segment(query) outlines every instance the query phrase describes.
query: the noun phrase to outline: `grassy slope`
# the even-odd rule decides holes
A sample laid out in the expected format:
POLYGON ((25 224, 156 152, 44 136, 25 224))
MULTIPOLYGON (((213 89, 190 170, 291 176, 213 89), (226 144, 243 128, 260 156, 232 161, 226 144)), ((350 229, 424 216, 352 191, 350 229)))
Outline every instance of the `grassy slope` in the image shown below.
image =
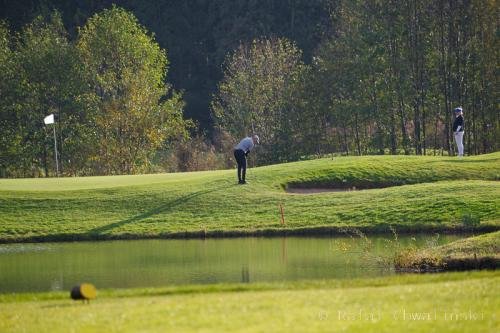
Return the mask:
POLYGON ((434 253, 447 257, 453 256, 456 257, 467 257, 476 255, 478 256, 485 255, 489 256, 500 255, 500 231, 477 236, 466 238, 443 245, 433 249, 434 253))
POLYGON ((443 245, 422 250, 403 252, 396 260, 396 266, 402 269, 415 269, 420 270, 433 269, 458 270, 476 268, 498 268, 500 263, 500 231, 462 239, 443 245))
POLYGON ((35 299, 32 295, 0 295, 0 332, 104 332, 134 332, 138 331, 159 332, 175 331, 179 332, 202 331, 206 332, 239 331, 266 332, 323 332, 340 331, 363 332, 393 332, 397 331, 414 332, 494 332, 500 324, 500 300, 497 296, 500 291, 500 272, 474 272, 470 273, 451 273, 435 275, 404 275, 382 278, 345 281, 318 281, 277 284, 197 286, 166 289, 108 291, 101 292, 96 300, 87 305, 69 300, 68 293, 39 294, 35 299))
POLYGON ((500 153, 463 158, 400 156, 348 157, 300 162, 256 168, 248 171, 249 186, 235 185, 235 170, 195 173, 53 179, 34 179, 0 180, 0 241, 54 240, 170 236, 189 233, 217 234, 222 231, 249 233, 261 230, 304 229, 320 227, 336 228, 350 226, 374 230, 388 231, 388 225, 415 230, 454 228, 466 215, 481 220, 481 225, 497 230, 500 220, 500 153), (369 187, 379 185, 417 184, 353 192, 306 195, 288 194, 283 189, 285 184, 307 183, 325 186, 346 186, 369 187), (280 226, 278 206, 281 202, 284 206, 286 226, 280 226))

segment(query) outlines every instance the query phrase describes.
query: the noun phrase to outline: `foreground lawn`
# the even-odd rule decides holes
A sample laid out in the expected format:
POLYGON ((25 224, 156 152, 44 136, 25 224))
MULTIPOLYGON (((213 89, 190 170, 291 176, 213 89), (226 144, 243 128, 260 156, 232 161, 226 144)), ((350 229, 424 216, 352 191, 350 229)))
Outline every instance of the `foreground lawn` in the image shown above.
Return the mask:
POLYGON ((0 332, 135 332, 139 331, 158 332, 182 332, 201 331, 206 332, 241 331, 264 332, 335 332, 496 332, 500 324, 500 273, 493 271, 437 274, 433 275, 403 275, 375 279, 318 281, 277 284, 194 286, 153 289, 142 289, 103 291, 89 305, 69 300, 69 293, 0 295, 0 332))
POLYGON ((500 223, 500 152, 460 159, 445 157, 389 156, 345 157, 300 162, 249 169, 248 174, 249 185, 242 186, 235 183, 235 170, 172 174, 51 179, 0 179, 0 242, 57 240, 76 240, 130 238, 268 234, 288 232, 337 232, 346 227, 355 227, 365 231, 389 232, 389 226, 395 227, 397 231, 438 231, 462 229, 468 221, 480 222, 479 227, 485 230, 498 230, 500 223), (359 191, 326 193, 310 195, 291 194, 283 190, 288 186, 303 186, 371 188, 381 186, 395 186, 384 188, 359 191), (285 225, 280 224, 279 204, 284 207, 285 225))

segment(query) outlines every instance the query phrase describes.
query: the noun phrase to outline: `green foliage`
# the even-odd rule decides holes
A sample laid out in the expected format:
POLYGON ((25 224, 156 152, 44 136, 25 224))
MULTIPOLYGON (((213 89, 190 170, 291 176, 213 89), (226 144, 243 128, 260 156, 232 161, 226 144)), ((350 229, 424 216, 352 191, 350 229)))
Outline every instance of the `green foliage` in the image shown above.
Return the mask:
MULTIPOLYGON (((239 0, 208 1, 164 0, 121 0, 113 2, 133 13, 148 30, 155 33, 155 38, 163 49, 168 49, 168 58, 171 65, 168 75, 168 79, 176 89, 185 91, 186 115, 196 120, 204 131, 211 132, 213 124, 208 110, 212 94, 222 76, 221 65, 227 54, 236 48, 241 41, 245 42, 263 36, 279 36, 295 41, 304 52, 306 59, 310 59, 312 53, 325 31, 330 25, 328 7, 334 6, 332 0, 257 1, 239 0)), ((80 0, 76 1, 32 0, 30 1, 4 2, 0 3, 0 19, 7 19, 15 31, 29 22, 36 16, 57 8, 62 14, 64 23, 72 36, 76 35, 77 27, 83 26, 88 18, 110 6, 113 1, 80 0)))
POLYGON ((225 75, 212 104, 213 112, 219 126, 228 131, 237 139, 257 132, 262 139, 262 145, 258 156, 259 160, 269 162, 283 160, 289 158, 296 159, 297 150, 290 146, 290 137, 297 134, 296 129, 300 123, 302 115, 296 106, 298 88, 306 69, 301 59, 301 53, 294 44, 285 39, 256 39, 249 45, 241 44, 237 50, 227 59, 225 67, 225 75))
POLYGON ((147 165, 156 151, 165 141, 184 133, 186 125, 182 118, 183 101, 180 94, 171 91, 170 86, 165 83, 168 62, 165 53, 131 13, 117 7, 113 7, 93 16, 80 31, 77 46, 82 58, 85 69, 89 73, 92 88, 97 96, 99 112, 95 119, 98 135, 98 149, 93 159, 100 173, 113 174, 138 172, 147 165), (168 99, 167 94, 172 95, 168 99))
POLYGON ((342 150, 348 154, 354 151, 357 155, 373 153, 383 154, 387 147, 393 155, 401 148, 408 155, 412 150, 417 154, 425 154, 429 148, 445 150, 451 156, 455 148, 451 133, 452 109, 459 105, 464 106, 466 126, 465 138, 466 150, 469 154, 495 151, 499 144, 490 137, 499 131, 498 120, 493 119, 495 112, 492 102, 496 95, 488 83, 495 81, 493 71, 498 61, 492 59, 492 52, 495 48, 495 29, 489 22, 495 22, 493 2, 470 1, 439 2, 424 0, 405 2, 385 0, 376 2, 356 1, 340 2, 332 14, 335 19, 334 32, 319 46, 313 63, 314 67, 313 88, 317 93, 313 103, 318 104, 319 116, 326 114, 331 124, 332 140, 329 150, 342 150))
POLYGON ((209 140, 204 136, 195 135, 187 139, 177 141, 169 147, 169 149, 165 152, 165 156, 161 156, 161 163, 168 172, 178 172, 211 170, 232 168, 232 161, 227 156, 227 152, 232 152, 233 142, 229 142, 229 147, 225 146, 224 151, 218 151, 215 145, 211 144, 209 140))
MULTIPOLYGON (((89 157, 92 144, 91 99, 77 53, 73 46, 68 40, 59 13, 54 12, 48 18, 38 17, 18 34, 12 60, 18 70, 17 78, 8 82, 17 86, 11 97, 14 107, 15 116, 10 119, 9 128, 15 131, 20 143, 10 164, 12 174, 17 175, 27 174, 37 175, 39 168, 43 168, 46 176, 54 158, 52 135, 52 126, 56 127, 61 169, 69 174, 75 174, 77 170, 85 168, 85 162, 89 157), (50 113, 55 113, 56 124, 46 128, 43 123, 43 118, 50 113), (17 174, 13 172, 14 167, 18 167, 17 174)), ((16 148, 16 139, 10 142, 16 148)))
POLYGON ((371 1, 224 1, 130 1, 120 2, 127 10, 109 6, 105 2, 85 1, 62 3, 51 1, 3 3, 0 17, 7 18, 16 32, 10 32, 6 23, 0 26, 0 123, 3 132, 0 141, 0 177, 50 175, 54 159, 49 130, 39 124, 46 114, 55 113, 63 175, 132 173, 166 170, 152 156, 164 155, 173 137, 187 137, 182 111, 198 120, 197 125, 211 135, 217 136, 221 126, 230 132, 233 143, 253 130, 260 132, 263 144, 256 158, 257 163, 296 160, 325 153, 454 155, 454 146, 451 133, 452 109, 458 105, 464 106, 466 126, 465 139, 466 153, 470 155, 498 150, 499 123, 497 113, 496 69, 498 65, 497 49, 496 2, 476 0, 440 1, 421 0, 405 2, 391 0, 371 1), (167 78, 178 89, 185 89, 182 94, 174 92, 166 82, 167 78), (78 37, 77 51, 72 39, 78 37), (162 47, 169 50, 168 61, 162 47), (210 97, 212 113, 207 110, 210 97))
POLYGON ((0 127, 2 131, 0 138, 0 177, 4 177, 7 175, 9 166, 15 162, 22 147, 22 136, 18 133, 19 113, 19 108, 17 100, 21 83, 18 64, 14 57, 14 53, 12 49, 12 39, 6 24, 0 21, 0 127))
POLYGON ((188 136, 186 129, 189 123, 183 119, 184 102, 181 93, 173 91, 165 81, 168 62, 165 53, 131 13, 119 8, 114 7, 91 18, 81 30, 76 45, 69 40, 59 12, 54 12, 48 16, 38 16, 18 34, 12 36, 4 23, 0 24, 0 56, 1 82, 0 122, 5 130, 0 141, 0 176, 48 176, 54 169, 53 128, 55 126, 61 173, 65 175, 135 173, 151 170, 151 160, 155 153, 171 139, 188 136), (43 126, 43 118, 52 112, 55 116, 55 125, 43 126))

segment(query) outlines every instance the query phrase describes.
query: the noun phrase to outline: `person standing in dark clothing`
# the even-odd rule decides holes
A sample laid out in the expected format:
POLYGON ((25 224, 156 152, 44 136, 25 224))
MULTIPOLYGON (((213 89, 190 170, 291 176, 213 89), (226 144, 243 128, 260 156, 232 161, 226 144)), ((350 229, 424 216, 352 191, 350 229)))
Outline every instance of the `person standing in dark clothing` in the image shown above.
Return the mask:
POLYGON ((454 109, 455 117, 455 119, 453 125, 453 129, 455 142, 457 146, 458 151, 458 155, 459 157, 463 157, 464 151, 463 141, 464 129, 464 123, 463 112, 462 107, 458 107, 454 109))
POLYGON ((259 144, 259 137, 255 134, 251 137, 247 137, 241 140, 239 144, 235 147, 234 152, 234 156, 236 160, 237 164, 237 168, 238 182, 240 184, 246 184, 246 169, 247 163, 246 158, 251 150, 254 148, 255 144, 259 144))

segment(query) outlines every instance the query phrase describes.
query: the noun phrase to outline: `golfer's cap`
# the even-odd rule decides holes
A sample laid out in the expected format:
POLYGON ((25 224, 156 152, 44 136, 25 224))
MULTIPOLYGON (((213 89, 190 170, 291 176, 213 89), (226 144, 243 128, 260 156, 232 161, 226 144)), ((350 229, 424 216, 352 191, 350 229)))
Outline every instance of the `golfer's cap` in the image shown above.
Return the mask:
POLYGON ((463 111, 462 108, 463 107, 458 107, 454 109, 454 111, 455 113, 459 113, 463 111))
POLYGON ((260 144, 260 140, 258 135, 254 134, 253 137, 256 141, 258 143, 256 144, 260 144))

